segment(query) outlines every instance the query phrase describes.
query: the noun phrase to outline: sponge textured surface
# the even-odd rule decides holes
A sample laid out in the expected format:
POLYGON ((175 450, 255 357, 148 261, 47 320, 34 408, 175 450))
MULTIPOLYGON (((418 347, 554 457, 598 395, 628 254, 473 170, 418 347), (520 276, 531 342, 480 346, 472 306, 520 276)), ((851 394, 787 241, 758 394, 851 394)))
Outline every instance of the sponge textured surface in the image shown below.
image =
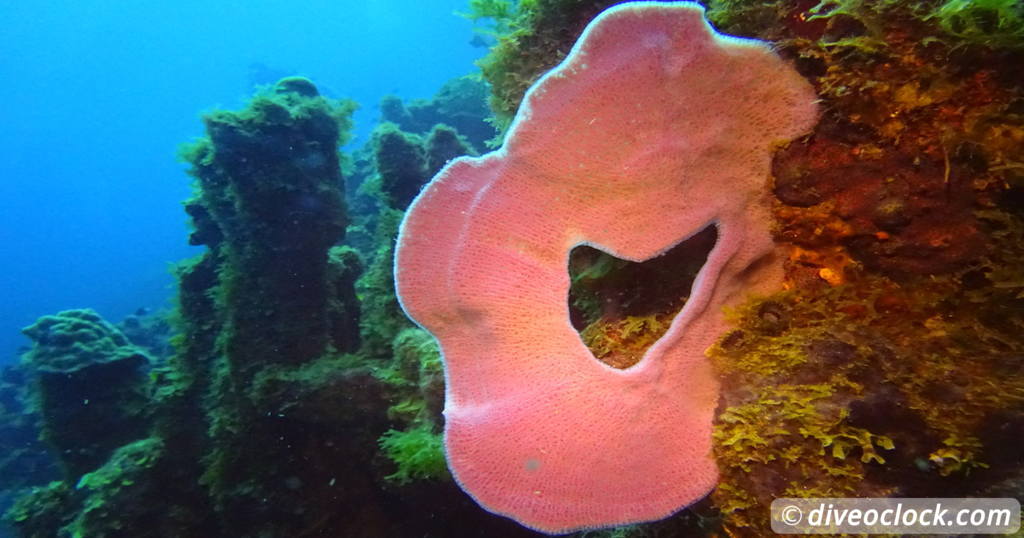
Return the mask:
POLYGON ((723 332, 722 306, 750 292, 769 291, 779 285, 780 263, 770 237, 765 195, 772 148, 809 130, 818 117, 813 89, 763 43, 719 35, 707 24, 701 7, 691 3, 635 2, 611 7, 592 22, 565 61, 531 87, 501 149, 483 157, 455 159, 432 180, 411 205, 400 232, 396 261, 396 287, 405 312, 439 339, 447 373, 445 441, 449 465, 460 485, 485 508, 549 534, 660 519, 705 496, 716 483, 718 473, 709 448, 718 386, 703 351, 723 332), (570 323, 567 303, 569 250, 584 243, 638 262, 656 256, 709 225, 718 226, 718 241, 695 283, 691 298, 666 333, 633 368, 618 371, 595 360, 570 323))

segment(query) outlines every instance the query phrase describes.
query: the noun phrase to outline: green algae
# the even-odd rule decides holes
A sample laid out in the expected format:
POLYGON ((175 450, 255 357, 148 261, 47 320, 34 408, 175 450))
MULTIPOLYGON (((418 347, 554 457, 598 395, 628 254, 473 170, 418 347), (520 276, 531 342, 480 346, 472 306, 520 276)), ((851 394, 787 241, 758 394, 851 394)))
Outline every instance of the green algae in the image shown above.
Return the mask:
POLYGON ((404 431, 390 430, 380 438, 380 444, 383 451, 397 466, 397 471, 386 478, 400 484, 407 484, 414 480, 438 479, 448 477, 448 469, 444 454, 441 436, 424 427, 418 427, 404 431))
POLYGON ((969 43, 991 47, 1024 48, 1024 7, 1017 0, 947 0, 932 13, 937 18, 942 28, 949 34, 969 43))
POLYGON ((437 479, 449 476, 444 457, 444 450, 438 426, 443 400, 444 384, 440 351, 433 336, 420 328, 405 328, 397 334, 392 343, 392 359, 375 370, 374 374, 391 388, 392 400, 398 402, 388 407, 388 416, 396 424, 403 426, 401 430, 391 429, 383 434, 378 441, 384 455, 394 464, 397 470, 387 478, 403 485, 421 479, 437 479))

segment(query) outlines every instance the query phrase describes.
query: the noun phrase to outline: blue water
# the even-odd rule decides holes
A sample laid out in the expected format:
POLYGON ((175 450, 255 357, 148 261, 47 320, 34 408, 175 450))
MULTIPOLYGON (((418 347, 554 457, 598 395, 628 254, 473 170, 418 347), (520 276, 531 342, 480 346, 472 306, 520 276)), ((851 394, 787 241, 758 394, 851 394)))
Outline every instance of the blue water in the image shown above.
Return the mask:
POLYGON ((0 2, 0 126, 0 363, 15 360, 17 347, 28 343, 18 331, 42 315, 69 308, 92 307, 114 322, 141 307, 168 307, 174 290, 169 264, 199 251, 187 245, 186 219, 179 202, 190 194, 189 181, 175 157, 177 145, 203 133, 198 113, 221 107, 238 107, 251 92, 253 82, 279 72, 309 76, 329 95, 353 98, 363 106, 356 116, 357 132, 363 140, 377 118, 376 105, 382 95, 392 92, 404 98, 430 97, 445 80, 474 71, 472 63, 484 50, 471 47, 472 25, 452 12, 465 9, 466 0, 225 0, 125 1, 81 0, 0 2), (253 72, 255 64, 265 66, 266 76, 253 72))

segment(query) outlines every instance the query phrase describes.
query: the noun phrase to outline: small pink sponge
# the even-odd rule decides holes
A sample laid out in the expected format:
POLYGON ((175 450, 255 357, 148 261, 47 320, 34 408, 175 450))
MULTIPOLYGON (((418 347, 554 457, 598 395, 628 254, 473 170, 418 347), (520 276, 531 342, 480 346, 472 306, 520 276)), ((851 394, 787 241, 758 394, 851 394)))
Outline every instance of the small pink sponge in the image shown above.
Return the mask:
POLYGON ((711 453, 712 420, 719 387, 704 352, 723 331, 722 306, 753 291, 770 291, 780 285, 780 263, 770 236, 765 190, 773 146, 809 131, 818 117, 813 88, 763 43, 718 35, 704 19, 702 7, 691 2, 634 2, 607 9, 589 25, 567 59, 530 88, 501 149, 483 157, 456 159, 437 175, 412 204, 402 225, 396 257, 396 286, 405 312, 440 340, 447 380, 445 438, 449 466, 462 488, 487 509, 544 532, 557 533, 660 519, 705 496, 717 483, 717 469, 711 453), (708 225, 718 226, 718 241, 695 282, 692 296, 664 336, 632 368, 617 370, 596 361, 570 323, 567 301, 569 250, 585 243, 636 262, 659 255, 708 225))

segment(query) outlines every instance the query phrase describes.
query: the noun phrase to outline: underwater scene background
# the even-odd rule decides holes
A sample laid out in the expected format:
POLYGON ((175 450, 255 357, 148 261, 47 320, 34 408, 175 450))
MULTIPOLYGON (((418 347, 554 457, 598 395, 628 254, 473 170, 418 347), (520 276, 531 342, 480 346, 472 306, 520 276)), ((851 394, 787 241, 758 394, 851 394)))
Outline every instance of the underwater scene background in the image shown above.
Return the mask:
MULTIPOLYGON (((622 35, 591 25, 613 0, 493 0, 115 3, 90 0, 0 5, 0 79, 6 129, 0 135, 3 294, 0 322, 0 536, 77 537, 538 536, 761 536, 770 534, 769 504, 781 497, 1024 497, 1024 68, 1024 7, 1011 0, 707 0, 696 13, 722 34, 764 41, 757 49, 785 67, 776 78, 735 81, 700 44, 686 69, 707 69, 678 100, 707 98, 737 105, 689 108, 704 122, 692 131, 639 132, 643 118, 671 117, 672 102, 645 102, 632 116, 613 113, 649 88, 677 88, 672 57, 649 85, 599 95, 602 54, 623 57, 663 45, 643 30, 622 35), (498 185, 466 174, 518 162, 543 184, 565 178, 584 184, 608 171, 635 180, 654 184, 663 164, 693 148, 694 133, 711 133, 699 153, 730 163, 700 169, 708 181, 693 194, 700 205, 740 208, 748 232, 771 245, 740 267, 721 261, 737 214, 711 218, 671 246, 637 260, 584 237, 555 255, 563 270, 520 289, 470 263, 438 270, 478 248, 514 271, 532 271, 544 257, 531 235, 512 251, 486 250, 501 240, 459 220, 492 202, 498 185), (652 503, 686 497, 654 517, 589 497, 580 518, 549 526, 527 516, 536 505, 558 517, 578 507, 585 494, 554 483, 547 498, 514 473, 495 476, 525 431, 517 403, 500 412, 504 394, 528 394, 544 415, 575 412, 581 421, 563 429, 584 460, 603 462, 634 443, 674 461, 682 447, 699 452, 693 475, 647 476, 657 465, 632 464, 605 486, 627 496, 636 483, 652 503), (698 427, 652 437, 643 399, 599 385, 525 383, 498 371, 555 377, 567 347, 528 348, 549 331, 565 330, 606 377, 641 371, 673 344, 707 382, 656 391, 698 427), (774 86, 792 75, 794 91, 781 100, 798 107, 801 94, 817 109, 812 127, 787 136, 766 134, 745 150, 727 151, 780 115, 760 108, 753 123, 725 117, 730 109, 768 107, 774 86), (579 168, 542 169, 546 149, 521 151, 548 135, 552 154, 580 155, 579 168), (749 188, 721 187, 745 158, 765 167, 749 188), (559 319, 550 323, 527 299, 556 295, 559 319), (700 346, 677 338, 680 320, 709 330, 700 346), (625 418, 603 421, 592 401, 617 402, 625 418), (453 363, 467 340, 485 343, 465 365, 453 363), (575 128, 557 119, 593 109, 575 128), (450 199, 476 195, 463 211, 450 199), (573 46, 583 33, 601 45, 573 46), (485 402, 459 415, 472 396, 485 402), (575 67, 541 78, 562 62, 575 67), (606 169, 575 172, 596 161, 606 169), (495 323, 488 310, 512 315, 495 323)), ((654 198, 618 214, 602 208, 597 184, 537 232, 595 213, 642 245, 661 231, 636 216, 665 206, 654 198)), ((529 228, 552 203, 524 186, 500 220, 529 228)), ((680 27, 648 2, 622 10, 642 22, 680 27)), ((532 477, 549 462, 527 458, 519 471, 532 477)), ((602 475, 565 460, 566 476, 602 475)))
POLYGON ((5 58, 1 65, 5 125, 0 152, 7 181, 0 184, 6 204, 2 219, 5 302, 0 306, 0 361, 13 361, 24 340, 17 330, 41 315, 74 306, 89 306, 116 321, 140 308, 166 309, 175 289, 167 265, 199 252, 182 241, 183 214, 175 201, 187 197, 191 189, 173 148, 203 133, 198 113, 242 104, 257 86, 270 84, 287 75, 313 76, 324 95, 357 100, 353 144, 362 144, 378 120, 380 97, 391 94, 407 99, 432 97, 445 81, 474 71, 473 62, 487 50, 471 44, 473 23, 453 13, 467 10, 462 0, 342 2, 314 1, 297 8, 286 2, 110 2, 99 0, 80 2, 7 2, 0 9, 9 26, 0 37, 5 58))

